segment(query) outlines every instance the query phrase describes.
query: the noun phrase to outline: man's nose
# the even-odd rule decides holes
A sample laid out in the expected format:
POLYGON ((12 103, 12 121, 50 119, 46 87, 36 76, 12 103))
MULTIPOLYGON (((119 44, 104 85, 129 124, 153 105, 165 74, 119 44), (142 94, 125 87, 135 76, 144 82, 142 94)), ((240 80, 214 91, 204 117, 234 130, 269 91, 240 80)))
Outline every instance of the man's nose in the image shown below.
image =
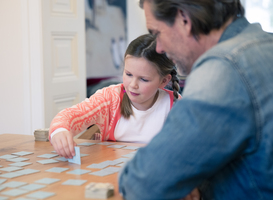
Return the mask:
POLYGON ((157 39, 156 48, 156 52, 160 54, 166 53, 165 52, 160 42, 159 43, 157 39))

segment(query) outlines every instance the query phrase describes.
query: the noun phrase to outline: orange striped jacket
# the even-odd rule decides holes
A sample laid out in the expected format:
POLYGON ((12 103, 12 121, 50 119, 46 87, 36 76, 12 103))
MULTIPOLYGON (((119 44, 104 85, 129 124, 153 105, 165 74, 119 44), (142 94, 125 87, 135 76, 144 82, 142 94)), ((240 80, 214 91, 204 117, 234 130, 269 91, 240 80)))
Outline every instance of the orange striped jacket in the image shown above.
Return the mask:
MULTIPOLYGON (((117 85, 112 85, 99 90, 93 95, 82 102, 69 108, 64 109, 55 116, 51 123, 49 131, 49 138, 51 138, 50 136, 53 131, 59 128, 64 128, 70 131, 74 136, 87 129, 90 125, 96 124, 99 128, 102 135, 102 141, 108 140, 115 141, 114 133, 115 127, 117 123, 121 116, 120 106, 124 93, 123 84, 119 84, 117 85)), ((173 105, 173 92, 169 90, 163 89, 169 93, 170 99, 170 109, 173 105)))

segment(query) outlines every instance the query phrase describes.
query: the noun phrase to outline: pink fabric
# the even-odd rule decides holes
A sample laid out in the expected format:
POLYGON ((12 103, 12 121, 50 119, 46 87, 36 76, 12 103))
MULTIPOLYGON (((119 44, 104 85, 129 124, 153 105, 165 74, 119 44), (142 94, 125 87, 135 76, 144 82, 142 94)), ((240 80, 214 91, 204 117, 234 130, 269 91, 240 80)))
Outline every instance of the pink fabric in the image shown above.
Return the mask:
MULTIPOLYGON (((124 94, 123 90, 123 84, 119 84, 106 87, 98 91, 88 99, 70 108, 65 109, 57 114, 52 121, 50 126, 49 133, 49 139, 52 132, 58 128, 64 128, 70 131, 74 136, 87 129, 90 125, 96 124, 99 128, 102 135, 102 141, 109 140, 115 141, 114 133, 115 127, 117 123, 121 116, 120 107, 121 102, 124 94)), ((173 92, 165 89, 164 90, 168 92, 170 96, 170 109, 173 104, 173 92)))

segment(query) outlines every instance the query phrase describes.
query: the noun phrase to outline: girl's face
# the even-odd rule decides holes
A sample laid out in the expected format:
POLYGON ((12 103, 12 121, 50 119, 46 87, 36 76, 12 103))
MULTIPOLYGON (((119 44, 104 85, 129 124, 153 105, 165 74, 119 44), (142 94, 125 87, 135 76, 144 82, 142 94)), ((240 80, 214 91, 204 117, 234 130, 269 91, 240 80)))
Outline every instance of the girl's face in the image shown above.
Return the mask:
POLYGON ((154 98, 158 88, 163 88, 169 82, 168 79, 170 75, 163 78, 159 75, 154 65, 148 61, 144 58, 140 58, 134 57, 128 54, 125 59, 125 65, 123 75, 123 82, 126 92, 134 107, 140 110, 146 110, 150 108, 153 104, 154 98))

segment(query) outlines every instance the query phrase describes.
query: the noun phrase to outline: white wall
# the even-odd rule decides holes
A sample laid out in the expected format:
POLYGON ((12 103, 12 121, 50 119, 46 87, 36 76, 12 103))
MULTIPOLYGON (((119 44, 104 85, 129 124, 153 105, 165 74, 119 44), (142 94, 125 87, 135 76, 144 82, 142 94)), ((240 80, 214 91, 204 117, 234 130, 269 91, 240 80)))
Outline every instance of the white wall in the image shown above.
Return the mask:
POLYGON ((0 64, 1 68, 0 79, 0 90, 1 94, 0 103, 0 133, 13 133, 28 134, 29 121, 30 113, 29 84, 29 73, 25 70, 23 65, 24 61, 23 37, 24 33, 24 28, 22 25, 22 1, 14 0, 7 0, 9 1, 0 0, 0 14, 1 12, 0 23, 1 28, 0 35, 0 64))
POLYGON ((31 135, 36 128, 44 128, 43 85, 43 70, 41 54, 42 50, 41 37, 41 17, 40 1, 34 0, 7 0, 9 1, 0 0, 0 11, 1 15, 0 20, 0 25, 1 29, 0 34, 0 65, 1 69, 0 78, 0 90, 1 94, 0 103, 0 134, 6 133, 10 133, 31 135))
MULTIPOLYGON (((0 66, 1 70, 0 77, 0 134, 6 133, 10 133, 32 135, 34 130, 38 128, 44 128, 43 97, 43 76, 41 50, 42 45, 41 40, 41 9, 41 1, 35 0, 0 0, 0 11, 1 15, 0 20, 0 66)), ((140 35, 147 33, 146 24, 143 10, 138 5, 138 0, 127 0, 127 11, 128 43, 140 35)))
POLYGON ((143 9, 140 8, 138 4, 139 0, 127 0, 127 16, 128 40, 128 44, 134 39, 139 36, 148 32, 146 28, 146 22, 144 13, 143 9))

